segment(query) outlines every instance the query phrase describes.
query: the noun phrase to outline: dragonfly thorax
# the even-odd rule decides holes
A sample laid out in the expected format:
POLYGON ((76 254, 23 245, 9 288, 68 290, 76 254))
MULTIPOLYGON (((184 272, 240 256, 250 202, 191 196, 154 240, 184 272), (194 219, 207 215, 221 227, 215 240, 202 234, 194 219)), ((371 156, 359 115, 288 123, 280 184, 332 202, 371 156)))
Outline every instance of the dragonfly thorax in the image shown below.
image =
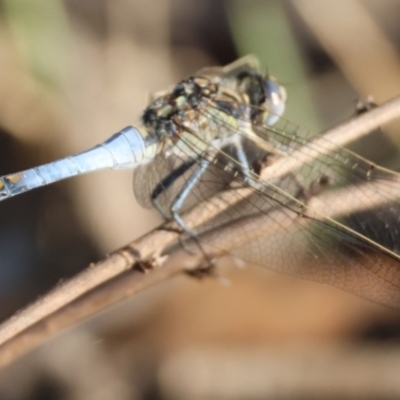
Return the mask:
POLYGON ((219 90, 218 85, 214 83, 209 79, 205 77, 198 76, 196 77, 190 77, 176 85, 172 90, 162 94, 149 104, 142 116, 142 120, 143 124, 149 131, 154 132, 159 139, 172 138, 179 136, 185 123, 196 119, 199 109, 203 108, 205 103, 215 97, 219 90))

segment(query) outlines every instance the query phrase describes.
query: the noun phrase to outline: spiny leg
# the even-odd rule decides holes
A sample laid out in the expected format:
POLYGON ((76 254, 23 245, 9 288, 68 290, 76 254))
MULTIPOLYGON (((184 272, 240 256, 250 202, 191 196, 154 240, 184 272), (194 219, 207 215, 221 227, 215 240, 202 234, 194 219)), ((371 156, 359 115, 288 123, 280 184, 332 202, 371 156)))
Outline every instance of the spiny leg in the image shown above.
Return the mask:
MULTIPOLYGON (((333 179, 326 175, 322 175, 317 179, 311 183, 307 190, 302 183, 298 179, 295 174, 291 173, 289 175, 298 185, 299 189, 295 196, 298 199, 302 199, 302 201, 307 202, 314 196, 327 186, 333 183, 333 179)), ((261 182, 256 182, 253 176, 252 178, 250 171, 251 169, 249 163, 241 142, 239 138, 239 140, 234 140, 233 145, 236 151, 236 156, 239 162, 239 168, 244 178, 244 182, 251 187, 257 189, 261 189, 263 185, 261 182)))
POLYGON ((185 223, 180 216, 179 213, 185 201, 190 193, 200 180, 206 170, 212 161, 208 159, 201 158, 197 166, 192 174, 182 187, 179 192, 173 200, 172 204, 170 209, 172 217, 177 223, 184 231, 192 236, 196 236, 195 232, 188 228, 185 223))
POLYGON ((248 162, 248 159, 245 153, 242 143, 240 139, 236 139, 232 144, 234 148, 236 153, 236 157, 239 164, 239 169, 243 176, 244 182, 250 185, 255 182, 251 175, 250 170, 250 166, 248 162))
MULTIPOLYGON (((200 180, 203 175, 212 161, 212 159, 200 158, 197 166, 193 173, 185 183, 173 201, 170 209, 172 217, 176 223, 180 226, 185 233, 186 233, 196 242, 197 246, 203 255, 208 265, 201 270, 210 270, 213 264, 211 259, 203 248, 195 231, 187 227, 187 226, 183 220, 180 216, 179 212, 190 193, 200 180)), ((197 275, 196 273, 193 274, 197 275)))
POLYGON ((235 151, 235 155, 238 162, 238 168, 243 177, 243 183, 255 189, 260 189, 263 185, 258 181, 256 181, 257 177, 253 169, 250 165, 242 143, 239 137, 232 142, 232 146, 234 147, 235 151))
POLYGON ((171 187, 175 182, 177 180, 185 174, 195 163, 198 159, 193 159, 186 162, 182 163, 179 167, 175 169, 157 185, 154 189, 151 194, 151 201, 153 205, 161 215, 167 220, 169 219, 169 216, 165 214, 165 213, 158 201, 159 196, 171 187))
MULTIPOLYGON (((194 239, 207 262, 210 266, 212 262, 202 247, 195 232, 189 229, 179 215, 179 211, 190 192, 197 183, 211 162, 204 159, 195 158, 184 163, 174 170, 156 186, 151 195, 151 200, 153 205, 157 210, 165 219, 170 218, 165 213, 158 201, 159 196, 163 193, 176 182, 176 180, 180 178, 197 162, 199 163, 195 170, 173 201, 170 209, 172 217, 181 229, 184 232, 190 235, 190 237, 194 239)), ((190 252, 180 236, 179 239, 180 242, 185 251, 190 252)), ((193 273, 194 276, 199 274, 193 273)))
MULTIPOLYGON (((213 161, 216 154, 212 155, 208 154, 208 158, 200 158, 199 163, 192 175, 189 178, 173 201, 171 208, 171 215, 176 222, 184 231, 190 235, 192 239, 196 242, 206 261, 208 261, 210 266, 213 266, 212 261, 202 247, 196 232, 188 228, 180 216, 179 212, 192 189, 195 187, 209 166, 213 161)), ((236 138, 231 144, 235 150, 235 154, 238 164, 238 168, 243 176, 243 179, 245 183, 252 187, 257 187, 257 183, 251 173, 251 169, 240 138, 236 138)), ((210 270, 211 269, 206 267, 200 271, 200 275, 205 271, 210 270)))

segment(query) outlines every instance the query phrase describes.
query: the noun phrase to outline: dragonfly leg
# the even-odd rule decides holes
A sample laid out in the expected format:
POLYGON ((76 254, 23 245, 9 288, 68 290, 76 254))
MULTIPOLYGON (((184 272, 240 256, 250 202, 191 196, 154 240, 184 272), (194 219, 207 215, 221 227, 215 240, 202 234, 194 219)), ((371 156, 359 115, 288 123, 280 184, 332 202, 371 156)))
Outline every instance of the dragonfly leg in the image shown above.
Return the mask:
POLYGON ((198 159, 194 159, 184 163, 174 170, 168 175, 156 186, 151 194, 151 200, 152 204, 157 210, 164 219, 168 220, 169 216, 165 213, 158 201, 160 195, 173 185, 176 180, 183 176, 183 174, 189 170, 198 159))
POLYGON ((192 190, 200 180, 203 175, 213 160, 205 158, 200 158, 199 163, 193 173, 185 183, 180 191, 173 201, 170 209, 172 217, 176 223, 180 226, 182 230, 186 233, 195 241, 197 246, 203 255, 207 263, 208 267, 206 268, 203 267, 202 270, 208 270, 212 268, 213 263, 209 256, 203 248, 197 235, 196 232, 189 228, 187 226, 181 217, 180 218, 179 212, 188 196, 192 190))
POLYGON ((243 176, 244 182, 248 184, 254 184, 254 180, 252 177, 250 172, 251 170, 249 163, 241 142, 239 138, 233 144, 234 147, 236 152, 236 156, 239 163, 239 169, 243 176))
POLYGON ((199 181, 206 170, 212 161, 205 158, 201 158, 198 165, 193 173, 185 183, 173 201, 170 209, 172 217, 176 222, 184 231, 192 236, 196 236, 195 232, 188 228, 182 218, 180 217, 179 212, 188 196, 192 190, 199 181))
MULTIPOLYGON (((160 195, 173 185, 176 180, 180 178, 197 162, 199 163, 195 170, 174 199, 170 208, 171 216, 181 229, 182 231, 186 233, 195 240, 207 263, 211 266, 212 262, 209 257, 203 249, 199 241, 195 232, 187 227, 183 220, 179 215, 179 212, 184 202, 192 189, 196 185, 207 168, 212 161, 210 160, 196 158, 184 163, 173 171, 156 186, 152 193, 151 198, 152 204, 163 217, 167 220, 169 219, 159 203, 158 199, 160 195)), ((191 252, 180 236, 179 240, 184 250, 189 253, 191 252)))
POLYGON ((232 144, 235 150, 235 155, 239 164, 238 167, 243 177, 243 180, 245 184, 256 189, 260 189, 260 182, 256 180, 253 168, 249 165, 248 159, 244 150, 242 143, 239 138, 239 140, 235 140, 232 144))

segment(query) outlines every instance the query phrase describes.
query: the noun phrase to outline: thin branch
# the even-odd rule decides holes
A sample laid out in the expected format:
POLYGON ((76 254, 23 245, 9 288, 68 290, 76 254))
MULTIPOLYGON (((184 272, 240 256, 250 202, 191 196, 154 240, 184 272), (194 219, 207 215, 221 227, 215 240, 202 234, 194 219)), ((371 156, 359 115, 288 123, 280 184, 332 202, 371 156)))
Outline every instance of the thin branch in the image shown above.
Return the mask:
MULTIPOLYGON (((114 304, 131 297, 142 291, 177 275, 182 273, 185 269, 182 263, 170 261, 160 268, 156 268, 149 270, 144 270, 139 268, 135 268, 126 272, 91 291, 87 293, 71 303, 31 325, 17 335, 12 337, 0 346, 0 367, 5 366, 27 352, 40 345, 54 335, 86 318, 90 317, 114 304)), ((109 266, 123 264, 128 262, 119 253, 115 253, 106 260, 100 262, 95 266, 101 268, 105 264, 109 264, 109 266)))
MULTIPOLYGON (((115 303, 133 295, 137 292, 177 274, 193 268, 202 263, 200 255, 190 256, 178 249, 170 252, 168 263, 164 263, 165 259, 159 257, 162 251, 175 242, 180 235, 173 223, 167 223, 162 228, 148 234, 80 273, 74 278, 58 286, 48 294, 0 325, 0 365, 4 365, 42 342, 52 335, 84 318, 88 317, 115 303), (114 279, 122 274, 122 278, 114 279)), ((269 179, 284 175, 299 168, 302 164, 320 156, 321 152, 310 152, 310 147, 322 149, 327 152, 331 151, 339 145, 343 145, 400 116, 400 96, 351 121, 329 131, 322 137, 318 137, 306 146, 307 151, 297 150, 298 156, 283 157, 263 171, 262 178, 269 179)), ((201 203, 185 214, 185 220, 189 228, 194 228, 217 215, 252 193, 251 189, 243 189, 219 193, 212 199, 213 207, 207 207, 207 202, 201 203)), ((232 226, 222 232, 218 230, 214 230, 216 243, 222 236, 225 243, 205 249, 214 259, 223 256, 228 249, 236 248, 241 242, 250 240, 251 236, 242 237, 238 234, 239 230, 232 226)), ((268 221, 261 224, 258 218, 256 235, 268 236, 275 233, 268 221)), ((281 220, 281 228, 289 219, 276 211, 276 215, 268 214, 267 219, 281 220)), ((251 226, 252 220, 248 219, 246 223, 251 226)))

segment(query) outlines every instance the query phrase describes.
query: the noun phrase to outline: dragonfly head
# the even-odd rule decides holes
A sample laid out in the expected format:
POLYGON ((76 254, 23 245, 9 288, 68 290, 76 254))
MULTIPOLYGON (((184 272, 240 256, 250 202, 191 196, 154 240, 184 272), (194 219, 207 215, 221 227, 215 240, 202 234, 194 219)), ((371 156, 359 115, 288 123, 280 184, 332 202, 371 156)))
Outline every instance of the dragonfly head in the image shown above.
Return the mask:
POLYGON ((247 96, 249 104, 254 107, 254 113, 251 115, 256 119, 257 123, 271 125, 275 124, 282 115, 284 111, 287 97, 285 88, 272 76, 267 74, 265 76, 254 70, 247 70, 240 73, 237 78, 239 83, 238 86, 239 91, 247 96))
POLYGON ((266 110, 262 114, 261 118, 263 123, 269 125, 274 125, 282 115, 285 109, 286 104, 287 94, 285 88, 277 82, 275 78, 271 76, 267 76, 263 78, 262 77, 264 94, 264 99, 263 103, 258 105, 266 110))

